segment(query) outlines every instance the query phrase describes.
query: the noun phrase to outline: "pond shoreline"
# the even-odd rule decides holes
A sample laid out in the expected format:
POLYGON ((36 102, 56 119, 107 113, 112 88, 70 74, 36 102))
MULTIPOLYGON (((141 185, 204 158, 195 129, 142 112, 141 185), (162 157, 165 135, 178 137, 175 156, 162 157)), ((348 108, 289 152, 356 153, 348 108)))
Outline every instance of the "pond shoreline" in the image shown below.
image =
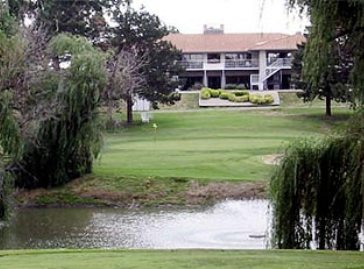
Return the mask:
POLYGON ((267 199, 267 182, 263 181, 255 182, 228 182, 224 181, 216 182, 207 182, 194 180, 149 178, 145 179, 105 178, 105 179, 92 176, 88 176, 83 178, 74 180, 62 187, 47 189, 23 190, 17 190, 14 194, 15 205, 19 208, 61 208, 114 207, 131 209, 144 208, 164 208, 193 207, 213 204, 225 200, 242 200, 267 199))

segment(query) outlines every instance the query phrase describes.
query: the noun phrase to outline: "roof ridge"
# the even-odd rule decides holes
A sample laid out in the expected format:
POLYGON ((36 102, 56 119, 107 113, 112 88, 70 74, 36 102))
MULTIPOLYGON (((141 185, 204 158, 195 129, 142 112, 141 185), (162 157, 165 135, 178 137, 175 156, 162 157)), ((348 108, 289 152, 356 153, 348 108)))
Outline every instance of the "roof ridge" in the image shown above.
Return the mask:
POLYGON ((255 44, 255 45, 248 49, 251 50, 256 49, 264 45, 268 45, 267 44, 283 40, 284 39, 286 39, 291 38, 296 36, 296 34, 292 34, 294 35, 288 35, 281 37, 271 40, 267 40, 263 42, 259 42, 255 44))

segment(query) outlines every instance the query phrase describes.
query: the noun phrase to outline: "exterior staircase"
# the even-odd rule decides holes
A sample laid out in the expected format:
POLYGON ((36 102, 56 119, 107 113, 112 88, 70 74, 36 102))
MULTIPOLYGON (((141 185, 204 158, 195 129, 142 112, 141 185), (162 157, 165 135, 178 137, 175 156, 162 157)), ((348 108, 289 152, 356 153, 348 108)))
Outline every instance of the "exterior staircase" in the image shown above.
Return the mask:
POLYGON ((266 67, 266 75, 263 79, 263 83, 264 82, 278 72, 283 69, 290 69, 291 67, 292 62, 292 58, 277 58, 277 59, 266 67))

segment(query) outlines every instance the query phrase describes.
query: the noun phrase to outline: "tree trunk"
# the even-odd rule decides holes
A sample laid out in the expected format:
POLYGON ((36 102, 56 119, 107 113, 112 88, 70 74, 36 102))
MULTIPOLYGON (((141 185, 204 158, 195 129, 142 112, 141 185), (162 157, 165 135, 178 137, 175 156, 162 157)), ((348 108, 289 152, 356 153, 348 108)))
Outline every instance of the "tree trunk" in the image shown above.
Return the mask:
POLYGON ((327 117, 331 117, 332 115, 331 102, 331 98, 330 96, 326 96, 326 115, 327 117))
POLYGON ((127 99, 127 123, 128 125, 133 123, 133 110, 132 112, 133 103, 132 96, 129 96, 127 99))

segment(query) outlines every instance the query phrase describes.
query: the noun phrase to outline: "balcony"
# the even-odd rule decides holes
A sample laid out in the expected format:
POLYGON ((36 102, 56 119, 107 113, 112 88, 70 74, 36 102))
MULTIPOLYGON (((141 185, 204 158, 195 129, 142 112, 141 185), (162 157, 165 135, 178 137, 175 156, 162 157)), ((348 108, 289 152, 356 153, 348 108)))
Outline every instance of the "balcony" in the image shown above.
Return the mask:
POLYGON ((201 70, 203 69, 204 63, 203 61, 189 61, 183 60, 185 61, 181 61, 181 65, 187 70, 201 70))
POLYGON ((237 69, 252 68, 256 68, 259 66, 259 62, 258 59, 245 59, 243 60, 226 60, 225 63, 225 68, 228 69, 237 69))

